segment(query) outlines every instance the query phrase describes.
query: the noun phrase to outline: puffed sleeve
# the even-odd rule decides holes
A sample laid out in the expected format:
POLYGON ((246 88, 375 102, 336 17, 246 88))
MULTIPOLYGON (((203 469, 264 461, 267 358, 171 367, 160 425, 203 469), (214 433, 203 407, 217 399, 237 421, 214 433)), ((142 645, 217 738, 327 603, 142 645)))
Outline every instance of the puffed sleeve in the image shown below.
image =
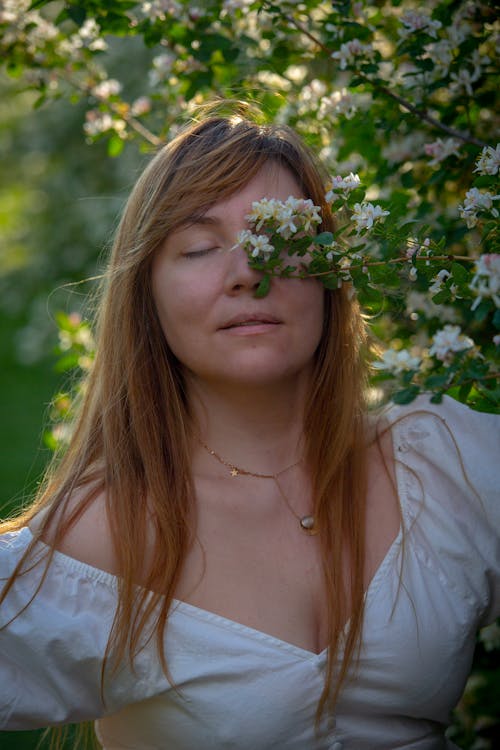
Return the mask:
POLYGON ((431 404, 428 396, 421 396, 409 406, 391 409, 393 419, 402 421, 404 439, 395 458, 409 464, 427 499, 431 518, 441 519, 440 524, 429 525, 429 543, 435 545, 437 552, 447 557, 451 564, 461 566, 462 572, 478 602, 478 627, 484 627, 500 615, 500 416, 478 412, 446 396, 441 404, 431 404))
MULTIPOLYGON (((56 552, 43 580, 45 565, 42 559, 49 549, 41 543, 35 547, 34 557, 17 580, 0 607, 0 728, 6 730, 23 730, 94 719, 118 710, 125 705, 146 698, 150 691, 147 687, 148 655, 142 654, 137 673, 123 665, 102 690, 101 672, 103 660, 117 605, 117 580, 111 575, 56 552)), ((13 570, 32 538, 28 528, 0 536, 0 586, 13 570)))

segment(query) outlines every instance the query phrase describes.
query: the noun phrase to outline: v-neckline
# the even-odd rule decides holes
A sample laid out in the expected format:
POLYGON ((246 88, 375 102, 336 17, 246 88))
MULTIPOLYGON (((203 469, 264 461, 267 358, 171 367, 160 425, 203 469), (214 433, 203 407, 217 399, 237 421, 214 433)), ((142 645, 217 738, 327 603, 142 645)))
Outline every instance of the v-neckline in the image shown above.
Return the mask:
MULTIPOLYGON (((318 660, 325 659, 328 651, 328 646, 318 652, 304 648, 259 629, 210 610, 180 599, 174 598, 172 602, 172 614, 178 609, 201 619, 217 622, 223 627, 245 633, 250 637, 273 644, 280 648, 295 652, 298 655, 309 660, 318 660)), ((382 582, 384 574, 392 562, 400 547, 403 536, 403 528, 406 518, 406 501, 402 473, 405 469, 395 460, 397 443, 397 433, 401 425, 396 422, 390 426, 392 441, 392 448, 394 459, 397 500, 400 506, 402 519, 396 534, 370 580, 364 592, 364 599, 365 611, 371 601, 376 594, 382 582)), ((349 617, 344 625, 343 633, 346 634, 350 625, 351 617, 349 617)))
MULTIPOLYGON (((321 661, 326 660, 328 646, 317 652, 302 647, 259 629, 183 600, 174 598, 169 617, 178 611, 205 621, 210 621, 218 624, 223 628, 240 632, 257 641, 266 642, 280 649, 289 651, 304 659, 315 661, 321 661)), ((399 548, 403 534, 401 525, 398 533, 390 545, 383 559, 371 579, 364 593, 365 610, 378 590, 386 570, 392 562, 399 548)), ((350 617, 344 625, 344 633, 347 632, 350 622, 350 617)))
MULTIPOLYGON (((278 647, 293 652, 302 658, 310 660, 319 660, 326 659, 328 646, 318 652, 306 649, 297 645, 266 632, 177 598, 172 599, 171 615, 176 609, 203 619, 217 622, 228 629, 234 629, 246 634, 256 640, 265 641, 278 647)), ((405 488, 401 474, 405 467, 395 461, 397 499, 401 507, 402 521, 397 534, 390 545, 370 581, 364 593, 365 611, 378 590, 383 579, 383 575, 395 556, 403 538, 403 525, 406 519, 406 507, 405 488)), ((119 578, 115 575, 78 559, 54 548, 53 558, 62 560, 93 577, 109 583, 112 588, 116 591, 119 578)), ((400 424, 396 423, 391 426, 393 450, 397 442, 396 435, 400 424)), ((344 633, 348 630, 351 617, 344 624, 344 633)), ((44 547, 50 547, 44 541, 38 540, 38 544, 44 547)), ((30 528, 25 526, 29 535, 33 540, 33 534, 30 528)), ((152 596, 158 592, 148 591, 152 596)), ((138 585, 139 589, 144 588, 138 585)))

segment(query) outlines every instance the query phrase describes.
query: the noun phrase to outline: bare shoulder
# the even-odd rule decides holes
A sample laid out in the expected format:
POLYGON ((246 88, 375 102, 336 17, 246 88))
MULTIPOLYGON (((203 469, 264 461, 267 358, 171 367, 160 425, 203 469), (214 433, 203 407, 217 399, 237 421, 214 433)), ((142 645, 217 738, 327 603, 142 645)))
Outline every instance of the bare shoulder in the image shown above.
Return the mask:
POLYGON ((368 479, 366 510, 367 543, 366 550, 367 580, 371 579, 398 533, 401 521, 401 512, 397 490, 391 429, 384 430, 378 433, 369 448, 367 465, 368 479))
MULTIPOLYGON (((41 537, 44 542, 51 546, 56 546, 57 550, 80 561, 113 574, 117 574, 117 567, 113 548, 111 531, 106 506, 106 494, 102 490, 86 506, 72 526, 55 545, 55 529, 58 520, 56 515, 55 522, 43 530, 41 537)), ((87 493, 83 490, 77 490, 70 499, 67 509, 71 513, 82 503, 87 493)), ((45 519, 46 511, 42 510, 30 523, 30 527, 33 533, 39 532, 45 519)))

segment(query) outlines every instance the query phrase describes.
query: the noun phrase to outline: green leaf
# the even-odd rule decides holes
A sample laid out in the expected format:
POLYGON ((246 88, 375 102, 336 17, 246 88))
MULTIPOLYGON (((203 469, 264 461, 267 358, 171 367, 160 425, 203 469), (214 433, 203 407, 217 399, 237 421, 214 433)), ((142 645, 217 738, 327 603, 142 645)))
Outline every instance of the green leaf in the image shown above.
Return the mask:
POLYGON ((493 316, 493 325, 494 325, 496 329, 500 330, 500 308, 498 308, 495 312, 493 316))
POLYGON ((458 393, 460 401, 464 403, 466 402, 468 396, 472 388, 473 384, 471 381, 460 386, 459 393, 458 393))
POLYGON ((449 290, 445 289, 442 289, 442 290, 432 297, 432 301, 437 305, 445 303, 449 301, 451 296, 449 290))
POLYGON ((320 280, 326 289, 334 290, 338 289, 338 278, 334 273, 321 277, 320 276, 320 280))
POLYGON ((430 375, 427 379, 426 377, 425 383, 426 387, 431 389, 436 388, 440 388, 446 385, 449 378, 448 374, 439 375, 438 373, 434 375, 430 375))
POLYGON ((75 24, 79 27, 83 25, 87 16, 87 12, 84 6, 78 6, 72 5, 67 8, 67 14, 75 24))
POLYGON ((333 242, 333 233, 329 232, 323 232, 312 238, 313 242, 321 246, 330 246, 333 242))
POLYGON ((391 397, 393 402, 400 405, 405 405, 410 403, 418 396, 420 388, 414 385, 399 391, 395 392, 391 397))
POLYGON ((454 281, 466 284, 469 280, 469 273, 467 269, 463 266, 456 262, 451 263, 451 272, 453 276, 454 281))
POLYGON ((430 399, 430 402, 435 404, 439 404, 442 402, 443 398, 443 393, 434 393, 430 399))
POLYGON ((474 317, 475 321, 479 322, 483 322, 488 316, 490 309, 490 304, 489 300, 483 300, 478 306, 475 310, 474 317))
POLYGON ((270 289, 271 279, 270 275, 265 274, 261 280, 254 294, 255 297, 260 298, 266 297, 270 289))
POLYGON ((120 155, 124 147, 125 142, 122 138, 117 135, 112 135, 109 139, 107 147, 107 152, 110 157, 116 157, 120 155))

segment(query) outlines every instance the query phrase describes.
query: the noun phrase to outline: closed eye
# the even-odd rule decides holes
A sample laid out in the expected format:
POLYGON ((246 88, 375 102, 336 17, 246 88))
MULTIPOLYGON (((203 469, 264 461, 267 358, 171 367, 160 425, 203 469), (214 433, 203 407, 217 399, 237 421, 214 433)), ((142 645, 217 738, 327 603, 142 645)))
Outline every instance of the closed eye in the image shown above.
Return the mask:
POLYGON ((197 250, 193 250, 185 253, 183 257, 190 258, 194 258, 201 257, 207 255, 212 252, 218 250, 219 248, 217 245, 212 247, 204 248, 197 250))

